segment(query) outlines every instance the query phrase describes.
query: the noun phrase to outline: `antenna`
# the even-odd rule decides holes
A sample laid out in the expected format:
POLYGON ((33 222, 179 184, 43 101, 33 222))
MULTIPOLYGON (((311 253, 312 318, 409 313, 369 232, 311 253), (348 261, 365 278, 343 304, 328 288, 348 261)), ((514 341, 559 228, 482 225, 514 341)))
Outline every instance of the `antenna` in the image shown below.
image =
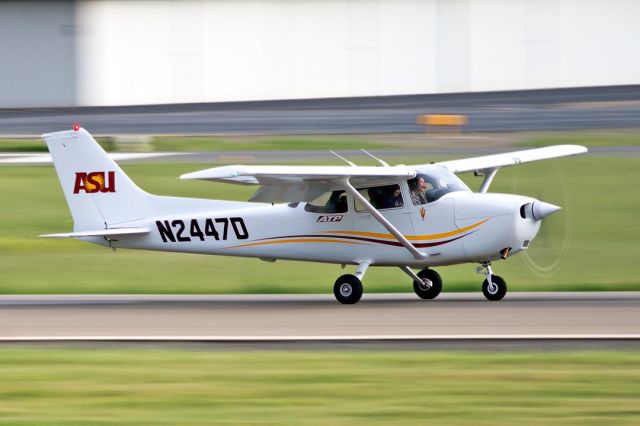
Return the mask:
POLYGON ((361 149, 362 152, 371 157, 377 161, 383 166, 386 167, 390 167, 389 164, 382 160, 376 157, 367 151, 363 149, 361 149))
POLYGON ((331 153, 349 164, 349 165, 353 167, 357 167, 358 166, 354 163, 341 156, 335 152, 331 150, 330 149, 330 153, 331 153))

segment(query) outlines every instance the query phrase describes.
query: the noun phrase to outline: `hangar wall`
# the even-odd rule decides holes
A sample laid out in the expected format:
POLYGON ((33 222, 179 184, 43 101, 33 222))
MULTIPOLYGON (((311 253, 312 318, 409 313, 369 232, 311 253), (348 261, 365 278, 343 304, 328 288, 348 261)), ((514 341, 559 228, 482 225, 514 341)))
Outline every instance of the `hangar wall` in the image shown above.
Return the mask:
POLYGON ((78 102, 77 89, 75 47, 75 6, 73 1, 25 1, 0 1, 0 108, 11 108, 41 106, 73 106, 78 102))
POLYGON ((640 2, 633 0, 375 0, 77 0, 71 12, 64 12, 72 2, 0 2, 1 52, 4 64, 0 89, 10 95, 0 96, 0 106, 116 105, 440 93, 629 84, 640 84, 640 56, 636 44, 640 37, 640 2), (27 49, 33 54, 20 56, 17 63, 27 69, 40 68, 38 76, 6 66, 15 51, 27 49), (39 4, 36 10, 24 8, 22 17, 5 13, 7 3, 39 4), (24 23, 24 14, 38 15, 37 24, 53 30, 34 32, 35 22, 24 23), (30 93, 17 92, 15 80, 23 87, 38 87, 30 93), (53 3, 61 12, 38 16, 53 3), (7 37, 11 37, 13 45, 6 47, 7 37), (69 15, 76 23, 68 25, 69 15))
POLYGON ((640 56, 636 44, 640 37, 640 2, 623 0, 612 2, 593 0, 264 0, 145 2, 95 0, 79 2, 78 18, 91 27, 79 40, 79 102, 84 105, 99 105, 363 96, 546 88, 640 83, 640 56))

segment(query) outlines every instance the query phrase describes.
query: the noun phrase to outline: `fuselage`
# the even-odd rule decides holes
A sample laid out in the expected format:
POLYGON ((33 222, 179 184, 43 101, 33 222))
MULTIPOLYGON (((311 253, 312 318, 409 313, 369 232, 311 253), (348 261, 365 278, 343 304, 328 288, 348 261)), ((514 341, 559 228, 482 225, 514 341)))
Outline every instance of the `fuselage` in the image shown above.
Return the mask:
MULTIPOLYGON (((435 201, 419 206, 406 202, 400 207, 379 210, 413 245, 427 255, 423 260, 417 260, 368 212, 358 208, 352 197, 347 197, 347 211, 339 213, 309 211, 307 203, 285 204, 269 204, 242 202, 231 202, 165 197, 157 197, 157 202, 166 204, 163 215, 112 225, 122 227, 145 227, 152 231, 145 236, 109 241, 96 237, 82 239, 91 242, 123 248, 251 257, 267 260, 285 259, 346 264, 358 264, 365 258, 375 265, 386 266, 405 265, 419 267, 496 260, 507 247, 512 255, 526 248, 539 229, 540 222, 520 215, 521 206, 536 201, 528 197, 503 194, 485 194, 459 191, 448 193, 435 201), (171 210, 170 205, 181 205, 180 209, 171 210)), ((401 186, 403 191, 408 191, 407 186, 401 186)), ((409 200, 409 194, 405 194, 405 200, 409 200)))

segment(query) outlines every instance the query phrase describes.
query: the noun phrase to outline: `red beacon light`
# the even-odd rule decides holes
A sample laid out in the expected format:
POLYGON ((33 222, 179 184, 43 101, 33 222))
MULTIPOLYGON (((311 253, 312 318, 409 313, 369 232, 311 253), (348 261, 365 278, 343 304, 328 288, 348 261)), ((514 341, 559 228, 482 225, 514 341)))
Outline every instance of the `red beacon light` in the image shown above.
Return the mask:
POLYGON ((73 130, 77 132, 78 131, 80 130, 80 125, 78 123, 74 123, 73 126, 73 130))

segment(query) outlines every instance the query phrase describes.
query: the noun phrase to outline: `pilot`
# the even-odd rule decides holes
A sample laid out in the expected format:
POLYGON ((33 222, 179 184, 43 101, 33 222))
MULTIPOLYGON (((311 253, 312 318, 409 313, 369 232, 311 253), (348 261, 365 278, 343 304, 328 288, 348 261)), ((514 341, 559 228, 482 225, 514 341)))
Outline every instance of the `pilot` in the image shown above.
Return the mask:
POLYGON ((389 192, 385 197, 382 202, 381 208, 383 209, 388 208, 401 207, 403 206, 403 202, 400 187, 399 185, 395 185, 393 191, 389 192))
POLYGON ((423 176, 418 175, 417 177, 409 181, 411 198, 414 205, 420 205, 428 203, 425 196, 426 185, 425 180, 423 176))

